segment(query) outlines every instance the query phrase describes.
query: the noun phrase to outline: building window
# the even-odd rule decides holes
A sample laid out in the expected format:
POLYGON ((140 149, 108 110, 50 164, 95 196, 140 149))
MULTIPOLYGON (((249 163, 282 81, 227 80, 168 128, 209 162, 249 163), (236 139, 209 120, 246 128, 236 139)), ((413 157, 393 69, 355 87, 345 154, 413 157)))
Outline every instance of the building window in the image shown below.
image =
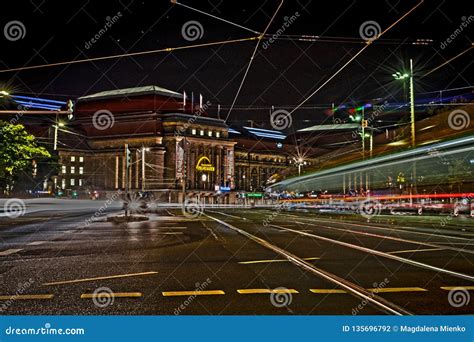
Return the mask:
POLYGON ((67 170, 66 172, 66 166, 64 165, 62 165, 61 169, 61 173, 64 174, 66 174, 67 170))
POLYGON ((82 186, 83 184, 83 179, 79 179, 79 186, 82 186))
POLYGON ((196 129, 192 129, 192 135, 196 135, 197 131, 196 133, 196 129))
POLYGON ((84 157, 80 156, 79 159, 80 164, 81 163, 84 162, 84 157))
POLYGON ((71 156, 70 159, 71 162, 75 162, 75 156, 71 156))
POLYGON ((61 183, 61 188, 64 190, 66 186, 66 179, 64 178, 62 178, 61 183))
POLYGON ((200 135, 203 136, 204 136, 204 130, 200 130, 200 135))
POLYGON ((79 174, 83 174, 84 169, 81 165, 79 168, 79 174))
POLYGON ((70 170, 71 174, 74 174, 75 172, 75 167, 73 166, 71 166, 70 170))
POLYGON ((212 131, 208 131, 208 136, 211 137, 212 137, 212 131))
POLYGON ((216 132, 216 137, 219 138, 220 138, 220 132, 216 132))
POLYGON ((72 178, 70 180, 70 185, 73 186, 75 185, 75 180, 76 179, 72 178))

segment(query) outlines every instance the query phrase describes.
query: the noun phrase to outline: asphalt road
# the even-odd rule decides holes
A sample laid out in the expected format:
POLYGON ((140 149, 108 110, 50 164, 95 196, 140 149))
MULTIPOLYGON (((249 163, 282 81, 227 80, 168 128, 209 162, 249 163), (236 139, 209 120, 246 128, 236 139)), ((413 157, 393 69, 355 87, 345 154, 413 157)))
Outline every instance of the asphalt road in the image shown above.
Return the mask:
POLYGON ((16 218, 0 218, 0 278, 2 285, 0 292, 0 314, 113 314, 130 315, 179 314, 232 315, 239 314, 360 315, 385 314, 474 314, 474 241, 474 219, 465 217, 426 216, 377 216, 369 220, 358 215, 343 215, 293 210, 267 209, 207 209, 197 218, 185 217, 180 209, 161 209, 149 215, 150 221, 121 224, 107 223, 105 217, 114 213, 110 210, 91 220, 95 210, 86 207, 78 211, 63 210, 43 212, 39 211, 16 218))

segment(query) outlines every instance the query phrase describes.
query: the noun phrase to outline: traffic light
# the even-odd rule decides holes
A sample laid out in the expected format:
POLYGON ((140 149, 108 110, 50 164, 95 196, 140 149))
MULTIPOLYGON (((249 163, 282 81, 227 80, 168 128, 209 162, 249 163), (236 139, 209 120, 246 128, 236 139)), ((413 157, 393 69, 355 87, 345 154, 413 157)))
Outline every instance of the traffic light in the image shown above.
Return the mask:
POLYGON ((69 112, 68 115, 68 119, 71 120, 73 119, 74 106, 74 102, 72 100, 68 100, 67 103, 67 111, 69 112))
POLYGON ((363 128, 367 128, 368 126, 368 120, 362 120, 362 126, 363 128))
POLYGON ((125 149, 126 165, 127 169, 131 164, 131 153, 129 147, 128 149, 128 144, 125 144, 125 149))

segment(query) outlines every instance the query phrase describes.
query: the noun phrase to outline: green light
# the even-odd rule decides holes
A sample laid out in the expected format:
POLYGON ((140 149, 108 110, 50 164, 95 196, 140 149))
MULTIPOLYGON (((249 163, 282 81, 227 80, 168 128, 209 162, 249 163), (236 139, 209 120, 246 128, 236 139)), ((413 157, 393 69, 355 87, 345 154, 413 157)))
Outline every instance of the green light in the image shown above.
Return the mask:
POLYGON ((361 116, 360 115, 356 115, 355 117, 355 121, 360 121, 361 120, 361 116))

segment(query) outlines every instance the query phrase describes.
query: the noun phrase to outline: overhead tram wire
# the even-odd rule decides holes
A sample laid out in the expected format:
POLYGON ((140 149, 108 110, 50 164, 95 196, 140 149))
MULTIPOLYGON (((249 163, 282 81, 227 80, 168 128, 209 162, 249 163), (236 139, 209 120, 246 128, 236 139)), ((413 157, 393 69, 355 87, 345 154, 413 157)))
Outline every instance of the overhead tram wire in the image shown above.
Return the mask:
MULTIPOLYGON (((387 28, 379 34, 374 38, 367 41, 365 46, 363 47, 352 57, 331 76, 305 99, 293 109, 289 112, 288 116, 292 114, 318 92, 335 77, 343 70, 364 51, 375 41, 379 39, 383 35, 390 30, 395 26, 402 20, 422 4, 425 0, 419 0, 421 1, 404 14, 387 28)), ((299 153, 298 145, 297 140, 295 145, 298 152, 299 153)))
POLYGON ((281 0, 281 1, 270 20, 265 28, 263 32, 258 38, 258 40, 256 45, 254 49, 246 70, 240 84, 236 94, 232 103, 231 107, 228 112, 225 121, 226 123, 230 115, 244 83, 249 71, 252 64, 255 58, 256 53, 260 44, 261 40, 268 30, 268 29, 272 23, 283 4, 285 0, 281 0))
POLYGON ((260 35, 261 33, 259 32, 243 26, 239 24, 230 21, 219 17, 214 15, 192 7, 179 2, 175 0, 171 0, 171 4, 179 5, 186 8, 199 13, 213 18, 218 20, 240 28, 253 33, 256 34, 260 35))
POLYGON ((0 70, 0 73, 4 73, 8 72, 29 70, 42 68, 59 66, 63 65, 67 65, 112 59, 135 56, 165 52, 171 52, 177 50, 183 50, 187 49, 204 47, 218 45, 222 45, 254 40, 260 40, 259 36, 250 37, 230 40, 226 40, 213 42, 189 45, 167 48, 152 50, 129 53, 90 58, 77 60, 59 62, 39 65, 29 66, 20 67, 0 70))
POLYGON ((420 78, 423 78, 428 75, 448 64, 452 61, 456 59, 462 55, 473 49, 474 45, 470 45, 472 46, 468 48, 457 55, 446 61, 437 67, 433 69, 427 73, 421 76, 420 78))

